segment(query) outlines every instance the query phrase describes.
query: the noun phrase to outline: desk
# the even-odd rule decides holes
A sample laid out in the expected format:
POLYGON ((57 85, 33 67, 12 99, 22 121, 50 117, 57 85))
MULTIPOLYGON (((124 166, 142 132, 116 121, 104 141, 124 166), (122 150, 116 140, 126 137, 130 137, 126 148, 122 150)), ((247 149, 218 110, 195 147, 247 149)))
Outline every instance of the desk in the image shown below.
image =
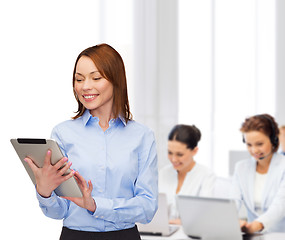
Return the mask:
MULTIPOLYGON (((147 235, 141 236, 142 240, 152 240, 150 239, 163 240, 173 239, 180 240, 189 240, 192 238, 187 237, 183 231, 182 227, 180 227, 175 233, 168 237, 158 236, 145 236, 147 235)), ((260 237, 256 239, 269 240, 285 240, 285 233, 266 233, 268 234, 264 234, 260 239, 260 237)), ((254 238, 252 239, 254 240, 254 238)))
POLYGON ((166 237, 164 236, 149 236, 145 235, 141 236, 142 240, 157 239, 163 240, 164 239, 178 239, 176 240, 185 239, 191 239, 187 237, 183 231, 182 227, 180 226, 178 230, 170 236, 166 237))

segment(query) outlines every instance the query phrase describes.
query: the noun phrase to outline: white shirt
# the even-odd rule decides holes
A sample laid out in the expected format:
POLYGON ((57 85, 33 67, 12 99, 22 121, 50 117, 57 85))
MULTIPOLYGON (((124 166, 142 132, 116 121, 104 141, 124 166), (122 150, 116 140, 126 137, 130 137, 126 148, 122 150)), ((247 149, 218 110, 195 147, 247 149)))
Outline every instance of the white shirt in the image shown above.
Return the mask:
POLYGON ((255 211, 259 214, 263 213, 262 212, 262 207, 261 209, 262 202, 263 192, 266 180, 267 174, 261 174, 257 172, 256 171, 255 177, 254 194, 254 199, 255 211))
MULTIPOLYGON (((188 172, 185 178, 182 186, 180 190, 179 195, 186 195, 208 197, 213 196, 215 180, 215 175, 206 167, 198 163, 197 162, 190 172, 188 172)), ((177 185, 178 185, 178 174, 171 164, 170 164, 162 168, 159 172, 159 192, 166 193, 169 206, 169 215, 170 219, 178 218, 179 216, 176 205, 175 201, 177 185)))

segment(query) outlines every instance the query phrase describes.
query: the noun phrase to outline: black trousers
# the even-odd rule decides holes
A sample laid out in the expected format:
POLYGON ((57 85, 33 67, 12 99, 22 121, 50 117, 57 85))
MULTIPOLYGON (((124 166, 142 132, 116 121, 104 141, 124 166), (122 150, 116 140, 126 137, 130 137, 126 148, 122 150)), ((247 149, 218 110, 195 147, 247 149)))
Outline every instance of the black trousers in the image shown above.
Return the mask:
POLYGON ((128 229, 121 230, 117 231, 103 232, 91 232, 74 230, 64 227, 62 229, 60 240, 141 240, 139 233, 136 226, 135 227, 128 229))

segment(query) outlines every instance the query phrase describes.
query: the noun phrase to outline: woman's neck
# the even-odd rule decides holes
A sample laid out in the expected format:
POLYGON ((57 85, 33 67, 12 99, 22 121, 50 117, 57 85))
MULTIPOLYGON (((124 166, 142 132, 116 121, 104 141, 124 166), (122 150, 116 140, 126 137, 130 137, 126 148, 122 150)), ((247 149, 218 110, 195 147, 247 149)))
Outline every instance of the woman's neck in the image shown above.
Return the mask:
POLYGON ((179 171, 178 170, 178 174, 183 175, 185 175, 193 169, 196 163, 194 160, 194 158, 191 162, 186 168, 179 171))
POLYGON ((186 176, 188 172, 190 172, 193 168, 195 166, 196 162, 193 160, 187 169, 186 167, 185 170, 177 171, 178 173, 178 177, 177 175, 178 180, 177 184, 176 193, 177 194, 179 193, 181 189, 184 182, 186 176))
POLYGON ((90 114, 94 117, 98 117, 99 119, 99 126, 103 129, 101 130, 106 131, 109 127, 109 121, 114 117, 113 112, 113 111, 109 110, 111 111, 107 111, 101 112, 102 111, 97 111, 93 110, 95 111, 90 111, 90 114))

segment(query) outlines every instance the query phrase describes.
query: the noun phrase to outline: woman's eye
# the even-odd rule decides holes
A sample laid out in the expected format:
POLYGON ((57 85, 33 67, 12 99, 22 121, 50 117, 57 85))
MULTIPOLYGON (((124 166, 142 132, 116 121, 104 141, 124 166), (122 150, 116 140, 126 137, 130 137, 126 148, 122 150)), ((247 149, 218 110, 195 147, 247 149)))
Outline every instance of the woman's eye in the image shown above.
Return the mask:
POLYGON ((93 80, 99 80, 103 77, 96 77, 98 78, 93 78, 93 80))
POLYGON ((76 79, 77 83, 78 82, 84 81, 81 79, 76 79))

